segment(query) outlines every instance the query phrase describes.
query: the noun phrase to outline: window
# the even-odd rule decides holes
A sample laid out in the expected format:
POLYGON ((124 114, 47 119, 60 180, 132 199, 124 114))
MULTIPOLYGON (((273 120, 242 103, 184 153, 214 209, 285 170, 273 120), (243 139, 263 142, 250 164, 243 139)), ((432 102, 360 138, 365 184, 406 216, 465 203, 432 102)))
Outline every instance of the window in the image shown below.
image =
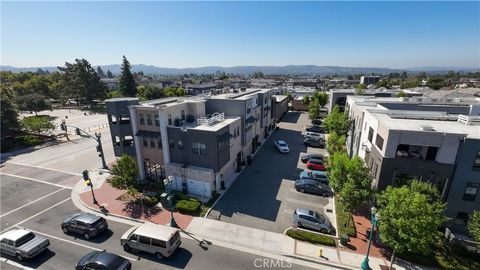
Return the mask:
POLYGON ((200 154, 205 155, 206 153, 206 145, 202 143, 198 143, 194 142, 192 144, 192 152, 195 154, 200 154))
POLYGON ((170 138, 169 143, 170 148, 174 148, 174 140, 171 139, 170 138))
POLYGON ((109 116, 110 118, 110 124, 114 125, 117 124, 117 120, 115 115, 111 115, 109 116))
POLYGON ((247 114, 250 114, 251 112, 251 108, 247 108, 247 114))
POLYGON ((428 160, 433 160, 433 162, 436 158, 436 156, 438 151, 438 147, 429 147, 428 146, 426 155, 425 159, 428 160))
POLYGON ((140 235, 139 240, 140 243, 147 244, 149 245, 150 243, 150 238, 143 236, 140 235))
POLYGON ((458 212, 455 220, 455 223, 462 225, 467 225, 469 217, 470 216, 466 213, 462 212, 458 212))
POLYGON ((170 113, 168 116, 168 125, 172 125, 172 118, 170 113))
POLYGON ((143 138, 143 145, 144 147, 148 147, 148 142, 146 138, 143 138))
POLYGON ((151 126, 152 124, 152 119, 151 114, 147 114, 147 125, 151 126))
POLYGON ((177 143, 178 149, 183 149, 183 141, 179 140, 177 143))
POLYGON ((159 116, 157 112, 155 115, 155 124, 156 126, 160 126, 159 116))
POLYGON ((181 119, 182 121, 186 119, 185 116, 185 110, 181 110, 181 119))
POLYGON ((473 170, 480 171, 480 150, 479 153, 478 151, 474 161, 473 170))
POLYGON ((382 137, 378 134, 377 134, 375 143, 377 147, 381 150, 382 150, 384 141, 383 137, 382 137))
POLYGON ((130 122, 130 115, 124 114, 123 113, 120 117, 120 124, 129 124, 130 122))
POLYGON ((368 136, 368 141, 371 142, 372 142, 373 136, 373 130, 370 126, 368 136))
POLYGON ((162 140, 160 139, 158 139, 157 146, 158 148, 162 148, 162 140))
POLYGON ((441 195, 443 196, 445 185, 446 184, 448 179, 444 177, 439 177, 437 178, 436 187, 441 195))
POLYGON ((141 113, 139 113, 139 119, 140 125, 145 125, 144 115, 141 113))
POLYGON ((166 242, 162 241, 163 240, 151 239, 151 244, 154 246, 163 247, 161 248, 166 248, 166 242))
POLYGON ((150 142, 150 146, 151 148, 155 148, 156 146, 155 140, 153 139, 151 139, 150 142))
POLYGON ((474 183, 471 182, 467 183, 465 191, 462 199, 468 201, 475 201, 476 196, 480 187, 480 183, 474 183))

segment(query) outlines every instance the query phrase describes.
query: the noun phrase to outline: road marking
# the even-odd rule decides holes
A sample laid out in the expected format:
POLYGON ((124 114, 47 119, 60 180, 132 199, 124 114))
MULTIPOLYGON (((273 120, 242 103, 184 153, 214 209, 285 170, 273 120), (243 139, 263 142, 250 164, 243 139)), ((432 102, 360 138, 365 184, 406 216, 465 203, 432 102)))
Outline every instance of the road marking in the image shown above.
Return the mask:
POLYGON ((298 200, 289 198, 286 200, 293 203, 297 203, 311 206, 316 207, 321 207, 323 208, 326 207, 318 203, 312 203, 298 200))
POLYGON ((22 166, 26 166, 36 168, 48 170, 64 173, 77 176, 81 176, 82 175, 78 173, 74 173, 60 170, 38 166, 26 164, 14 162, 5 162, 8 164, 18 165, 22 166))
POLYGON ((60 202, 53 205, 41 211, 34 215, 19 222, 1 231, 1 233, 2 233, 11 229, 18 226, 18 225, 23 223, 29 220, 34 218, 39 215, 61 204, 69 200, 71 200, 70 196, 69 198, 66 199, 61 201, 60 202))
POLYGON ((40 180, 28 177, 11 174, 0 172, 0 175, 3 175, 8 176, 21 178, 23 179, 32 181, 41 183, 50 185, 67 189, 72 189, 74 188, 63 185, 52 183, 51 183, 47 181, 40 180))
POLYGON ((294 210, 284 209, 284 213, 289 214, 293 214, 294 212, 294 210))
MULTIPOLYGON (((19 228, 23 228, 27 230, 31 231, 35 233, 43 235, 47 237, 52 238, 57 240, 66 242, 71 244, 98 251, 102 251, 105 249, 101 249, 87 245, 83 244, 73 241, 69 240, 59 237, 44 233, 27 228, 21 227, 17 227, 19 228)), ((138 261, 135 259, 130 257, 119 255, 129 260, 134 261, 138 261)))
POLYGON ((19 210, 25 207, 43 199, 54 194, 59 192, 63 190, 65 190, 65 188, 62 188, 55 191, 37 199, 26 204, 10 211, 1 215, 0 218, 5 216, 9 214, 19 210))
POLYGON ((0 257, 0 261, 4 262, 5 263, 21 269, 28 270, 36 270, 33 268, 27 267, 22 265, 22 264, 16 262, 3 257, 0 257))

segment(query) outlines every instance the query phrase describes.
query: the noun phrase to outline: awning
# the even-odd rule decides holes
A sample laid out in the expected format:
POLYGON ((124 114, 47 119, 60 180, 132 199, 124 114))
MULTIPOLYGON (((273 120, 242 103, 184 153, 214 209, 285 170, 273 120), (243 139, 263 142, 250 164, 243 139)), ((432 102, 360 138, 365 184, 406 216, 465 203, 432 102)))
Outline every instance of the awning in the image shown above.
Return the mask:
POLYGON ((250 116, 250 117, 246 119, 246 122, 250 124, 255 122, 256 120, 257 119, 253 116, 250 116))
POLYGON ((220 135, 218 139, 221 141, 225 141, 228 140, 234 136, 232 135, 228 132, 223 133, 222 135, 220 135))
POLYGON ((151 138, 161 138, 161 133, 159 132, 153 131, 139 130, 135 135, 135 136, 151 138))

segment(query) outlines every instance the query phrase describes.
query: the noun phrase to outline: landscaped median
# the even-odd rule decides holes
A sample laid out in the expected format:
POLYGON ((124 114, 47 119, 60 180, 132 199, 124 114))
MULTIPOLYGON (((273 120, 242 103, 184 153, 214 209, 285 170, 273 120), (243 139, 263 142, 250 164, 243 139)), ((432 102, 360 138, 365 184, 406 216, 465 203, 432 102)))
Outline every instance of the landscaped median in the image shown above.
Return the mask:
POLYGON ((305 241, 314 244, 318 244, 327 246, 331 246, 335 247, 336 245, 335 239, 333 237, 316 233, 297 229, 288 229, 286 233, 286 235, 300 241, 305 241))
POLYGON ((337 227, 338 231, 338 235, 341 236, 345 234, 349 236, 350 237, 356 237, 356 231, 355 226, 352 215, 351 213, 345 210, 345 208, 342 203, 338 198, 339 197, 334 197, 335 202, 336 214, 337 227))

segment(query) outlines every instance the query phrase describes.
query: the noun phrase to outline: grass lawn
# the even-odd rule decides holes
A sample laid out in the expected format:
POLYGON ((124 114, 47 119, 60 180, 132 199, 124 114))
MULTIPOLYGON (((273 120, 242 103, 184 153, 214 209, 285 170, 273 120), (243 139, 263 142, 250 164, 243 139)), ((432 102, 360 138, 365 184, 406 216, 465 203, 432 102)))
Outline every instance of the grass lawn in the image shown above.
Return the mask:
POLYGON ((350 237, 356 237, 356 231, 351 213, 345 211, 345 209, 342 203, 338 198, 339 197, 334 197, 335 201, 336 211, 336 218, 339 235, 340 236, 344 234, 346 234, 350 237), (347 223, 349 224, 347 227, 347 223))

